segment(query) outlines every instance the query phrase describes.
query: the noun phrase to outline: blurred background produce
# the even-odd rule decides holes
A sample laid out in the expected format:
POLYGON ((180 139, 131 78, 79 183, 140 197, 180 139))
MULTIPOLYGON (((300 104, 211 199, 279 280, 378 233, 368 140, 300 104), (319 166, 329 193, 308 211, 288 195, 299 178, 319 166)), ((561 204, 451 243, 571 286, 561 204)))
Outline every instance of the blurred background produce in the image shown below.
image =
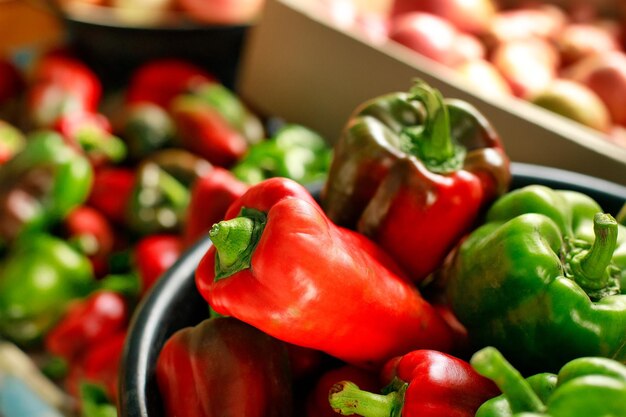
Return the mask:
MULTIPOLYGON (((0 4, 0 335, 2 342, 1 359, 20 351, 28 372, 0 363, 0 412, 3 416, 46 415, 115 416, 118 366, 132 313, 160 276, 224 214, 228 205, 251 185, 273 176, 285 176, 304 184, 323 181, 330 166, 332 139, 307 127, 255 111, 236 95, 241 52, 251 28, 263 18, 264 0, 217 2, 197 0, 27 0, 2 0, 0 4), (16 405, 32 405, 28 412, 16 405)), ((607 140, 626 148, 626 67, 624 5, 619 1, 525 2, 479 0, 469 1, 318 0, 317 5, 334 26, 357 29, 373 46, 394 41, 450 68, 467 81, 467 88, 521 98, 602 132, 607 140)))

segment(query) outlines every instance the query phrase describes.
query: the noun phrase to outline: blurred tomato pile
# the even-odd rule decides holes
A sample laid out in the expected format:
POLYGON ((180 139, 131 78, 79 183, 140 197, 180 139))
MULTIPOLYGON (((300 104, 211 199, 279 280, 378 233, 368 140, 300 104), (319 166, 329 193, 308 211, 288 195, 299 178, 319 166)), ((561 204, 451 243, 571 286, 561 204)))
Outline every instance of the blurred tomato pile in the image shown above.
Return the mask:
POLYGON ((533 103, 604 133, 603 137, 622 146, 626 146, 626 111, 623 105, 626 89, 625 8, 623 2, 570 1, 562 2, 475 0, 396 0, 391 2, 387 15, 358 13, 351 0, 326 0, 329 17, 340 26, 353 28, 363 33, 371 41, 380 45, 389 40, 399 43, 430 59, 453 69, 474 89, 489 96, 514 96, 533 103))
MULTIPOLYGON (((222 219, 229 204, 252 184, 278 174, 303 183, 319 181, 326 175, 332 152, 322 137, 305 127, 258 117, 232 92, 206 71, 183 60, 166 59, 148 62, 135 71, 123 92, 107 93, 92 70, 80 60, 66 51, 51 51, 40 57, 30 71, 21 71, 9 61, 1 61, 0 90, 0 337, 37 359, 38 367, 70 395, 63 405, 71 415, 115 415, 118 367, 130 318, 136 305, 185 249, 204 236, 212 224, 222 219)), ((10 390, 0 389, 1 416, 39 415, 41 411, 23 410, 37 401, 2 398, 10 390)), ((7 361, 0 364, 0 375, 13 366, 7 361)))

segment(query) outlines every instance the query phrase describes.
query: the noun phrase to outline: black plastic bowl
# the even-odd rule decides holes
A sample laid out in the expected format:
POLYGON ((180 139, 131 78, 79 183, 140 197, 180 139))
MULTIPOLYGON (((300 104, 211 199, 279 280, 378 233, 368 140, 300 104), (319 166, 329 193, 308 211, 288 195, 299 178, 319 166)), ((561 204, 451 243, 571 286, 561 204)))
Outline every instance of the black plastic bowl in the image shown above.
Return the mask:
MULTIPOLYGON (((155 366, 158 355, 166 340, 176 331, 185 327, 194 325, 208 317, 208 306, 196 289, 194 278, 196 266, 211 244, 207 238, 199 242, 191 249, 169 270, 144 299, 134 315, 125 349, 120 376, 120 412, 122 417, 165 417, 155 377, 155 366)), ((583 192, 596 200, 606 212, 616 214, 626 201, 626 187, 592 177, 563 170, 526 164, 514 163, 512 167, 513 175, 513 189, 532 184, 541 184, 558 189, 566 189, 583 192)), ((319 187, 310 191, 319 194, 319 187)))
POLYGON ((243 45, 250 25, 246 24, 235 25, 203 24, 195 22, 181 12, 166 12, 158 19, 143 22, 139 21, 125 20, 110 7, 98 6, 83 2, 67 2, 63 8, 58 0, 46 0, 50 10, 61 18, 67 30, 69 44, 77 55, 94 70, 103 83, 106 90, 114 90, 126 86, 133 71, 143 64, 156 59, 183 59, 211 72, 227 87, 234 88, 236 82, 235 78, 243 45))

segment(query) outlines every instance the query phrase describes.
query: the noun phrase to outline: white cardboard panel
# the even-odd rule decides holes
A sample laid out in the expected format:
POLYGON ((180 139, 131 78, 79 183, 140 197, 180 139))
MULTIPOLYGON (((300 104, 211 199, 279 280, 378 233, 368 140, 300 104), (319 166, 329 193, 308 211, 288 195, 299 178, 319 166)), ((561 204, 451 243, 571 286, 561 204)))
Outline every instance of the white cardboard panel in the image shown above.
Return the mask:
POLYGON ((412 78, 421 78, 440 90, 444 96, 464 99, 479 108, 494 125, 502 138, 505 148, 513 161, 539 164, 579 172, 626 185, 626 150, 607 141, 594 131, 518 99, 486 97, 478 91, 470 91, 452 71, 422 57, 398 44, 388 43, 380 47, 372 46, 357 34, 331 27, 308 7, 305 0, 268 0, 262 21, 252 30, 243 53, 237 88, 242 98, 261 114, 279 116, 290 122, 300 123, 321 132, 331 143, 335 141, 353 109, 365 100, 394 91, 405 91, 410 87, 412 78))

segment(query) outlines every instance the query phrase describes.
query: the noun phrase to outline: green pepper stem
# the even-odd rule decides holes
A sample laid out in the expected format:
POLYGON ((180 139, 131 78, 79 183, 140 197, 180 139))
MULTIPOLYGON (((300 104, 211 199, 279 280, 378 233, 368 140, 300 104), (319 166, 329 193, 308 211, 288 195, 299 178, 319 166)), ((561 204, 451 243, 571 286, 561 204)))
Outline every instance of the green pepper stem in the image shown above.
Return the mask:
POLYGON ((334 384, 329 393, 329 402, 332 409, 337 413, 344 415, 359 415, 365 417, 391 417, 400 416, 401 409, 404 401, 404 390, 400 391, 393 391, 388 394, 384 395, 377 394, 362 390, 355 384, 349 381, 342 381, 334 384))
POLYGON ((209 232, 209 236, 216 250, 216 257, 215 270, 216 275, 215 280, 224 278, 249 267, 251 261, 252 253, 258 242, 265 226, 265 214, 256 210, 248 209, 244 208, 240 216, 214 224, 209 232))
POLYGON ((93 151, 101 153, 113 162, 118 162, 122 160, 126 157, 126 146, 122 140, 100 129, 89 126, 86 126, 77 132, 76 139, 83 149, 88 152, 93 151))
POLYGON ((612 262, 613 255, 617 245, 618 229, 617 221, 609 214, 603 213, 597 213, 594 217, 594 228, 595 240, 590 250, 584 251, 573 257, 571 263, 572 271, 575 281, 583 288, 596 290, 606 287, 609 283, 610 275, 607 268, 612 262))
MULTIPOLYGON (((450 123, 448 111, 440 92, 422 81, 418 81, 414 87, 410 91, 411 99, 418 100, 424 105, 426 112, 426 119, 424 123, 424 128, 419 138, 419 142, 414 144, 419 151, 421 160, 430 160, 441 164, 454 156, 455 150, 451 138, 450 123)), ((415 143, 417 138, 413 138, 415 143)))
POLYGON ((526 380, 522 376, 502 355, 495 347, 486 347, 474 354, 471 359, 470 362, 474 369, 480 374, 494 381, 494 382, 506 397, 514 414, 525 412, 534 412, 539 413, 545 410, 545 406, 526 380))
POLYGON ((238 217, 231 220, 223 221, 213 225, 210 231, 209 235, 213 244, 216 248, 219 257, 220 263, 223 267, 231 267, 245 251, 250 244, 254 227, 254 220, 244 217, 238 217))

